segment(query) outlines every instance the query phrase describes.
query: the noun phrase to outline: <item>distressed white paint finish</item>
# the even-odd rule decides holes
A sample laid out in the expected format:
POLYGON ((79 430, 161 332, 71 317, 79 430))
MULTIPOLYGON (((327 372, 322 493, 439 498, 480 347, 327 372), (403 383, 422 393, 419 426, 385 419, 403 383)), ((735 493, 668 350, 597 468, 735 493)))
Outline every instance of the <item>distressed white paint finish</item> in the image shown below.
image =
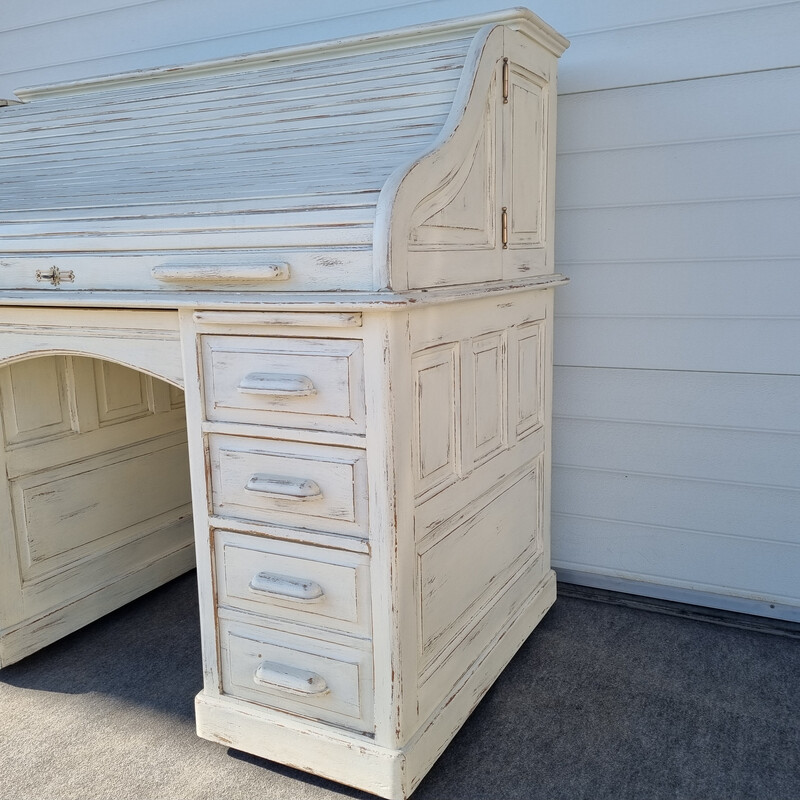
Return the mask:
POLYGON ((171 399, 167 384, 111 362, 64 356, 41 356, 12 363, 0 369, 0 405, 4 440, 1 496, 3 577, 0 599, 0 666, 13 662, 193 566, 185 421, 182 409, 171 399))
MULTIPOLYGON (((347 53, 319 62, 311 52, 249 62, 243 60, 194 73, 162 73, 143 84, 141 76, 87 92, 71 87, 67 96, 33 95, 30 103, 7 109, 2 130, 2 160, 9 193, 2 209, 3 255, 36 252, 71 255, 58 266, 74 272, 73 288, 107 286, 104 273, 114 273, 121 265, 103 255, 132 251, 163 251, 163 257, 124 274, 133 288, 172 288, 176 280, 188 284, 267 283, 274 289, 319 288, 374 288, 371 261, 356 252, 370 249, 375 202, 390 172, 434 140, 450 108, 470 39, 463 34, 430 43, 389 42, 383 51, 347 53), (262 262, 285 264, 280 282, 265 274, 262 262), (209 252, 186 267, 185 249, 215 251, 208 265, 209 252), (317 248, 317 253, 286 251, 296 246, 317 248), (278 248, 261 253, 253 264, 252 248, 278 248), (241 274, 246 266, 256 277, 241 274)), ((6 261, 6 288, 34 287, 38 265, 6 261)))
POLYGON ((219 515, 266 522, 274 521, 298 527, 318 527, 335 532, 367 536, 367 509, 364 495, 367 479, 364 451, 350 448, 337 448, 247 437, 211 435, 209 442, 213 512, 219 515))
MULTIPOLYGON (((281 441, 255 437, 253 423, 219 420, 205 434, 215 514, 211 532, 202 535, 200 547, 213 551, 216 594, 205 594, 203 607, 219 619, 219 662, 214 627, 206 650, 207 684, 197 703, 200 734, 319 772, 388 797, 402 797, 412 790, 458 728, 464 716, 552 602, 555 582, 549 567, 549 429, 552 311, 551 290, 533 289, 511 295, 364 314, 362 328, 339 331, 339 335, 363 337, 366 451, 342 446, 341 434, 313 430, 314 444, 302 441, 302 429, 286 428, 281 441), (296 476, 294 490, 313 482, 323 496, 269 497, 243 508, 243 486, 261 458, 269 458, 269 469, 296 476), (342 515, 353 517, 353 508, 326 509, 327 493, 336 502, 338 485, 329 465, 347 466, 359 451, 366 458, 367 481, 344 481, 359 503, 368 499, 368 527, 354 530, 342 515), (387 760, 369 769, 369 778, 346 766, 350 745, 331 745, 330 736, 365 733, 387 760), (304 721, 305 747, 291 735, 277 748, 269 731, 291 723, 274 716, 277 709, 304 721), (367 563, 352 535, 369 537, 369 593, 364 592, 367 563), (327 534, 327 548, 311 547, 307 528, 327 534), (477 418, 490 410, 493 436, 477 418), (489 381, 481 358, 486 353, 493 363, 489 381), (339 576, 330 600, 324 588, 339 576), (225 449, 237 456, 224 467, 225 449), (372 628, 363 628, 371 607, 372 628), (236 532, 223 529, 238 519, 236 532)), ((243 313, 241 327, 230 314, 219 318, 234 343, 248 330, 254 346, 262 339, 243 313)), ((213 322, 206 321, 194 338, 214 337, 213 322)), ((290 347, 296 333, 301 343, 305 328, 283 332, 290 347)), ((200 408, 200 392, 194 389, 186 401, 200 408)), ((206 480, 196 480, 196 492, 205 499, 206 480)), ((189 338, 185 352, 195 358, 195 343, 189 338)), ((259 331, 274 336, 278 327, 259 331)))
MULTIPOLYGON (((615 382, 635 424, 643 408, 692 430, 695 416, 727 412, 731 392, 753 416, 730 424, 732 438, 751 428, 773 428, 784 452, 792 446, 793 388, 771 394, 775 373, 792 385, 798 364, 796 314, 798 248, 795 227, 785 222, 796 215, 798 105, 785 100, 798 94, 798 3, 769 0, 675 0, 669 3, 645 3, 541 0, 534 8, 574 41, 559 67, 562 94, 559 109, 560 269, 574 278, 571 287, 561 294, 558 345, 563 404, 582 397, 597 401, 589 416, 606 416, 599 385, 615 382), (768 406, 770 423, 761 420, 768 406)), ((499 6, 479 0, 433 0, 421 3, 346 0, 330 9, 297 3, 276 8, 253 0, 226 1, 223 15, 216 0, 186 14, 186 0, 132 4, 124 0, 80 0, 60 12, 14 1, 5 3, 0 28, 0 95, 9 96, 16 87, 201 58, 235 55, 269 45, 296 45, 333 35, 363 33, 396 24, 421 23, 499 6)), ((638 581, 623 523, 613 514, 603 533, 606 549, 598 555, 592 525, 561 536, 561 522, 582 490, 575 473, 556 473, 564 503, 556 523, 557 562, 575 581, 595 575, 633 581, 626 589, 651 593, 680 584, 689 594, 666 594, 691 601, 694 580, 680 572, 698 560, 676 545, 667 553, 673 572, 638 581)), ((697 592, 693 600, 770 614, 769 604, 738 605, 739 574, 721 572, 714 593, 697 592)), ((784 538, 799 527, 789 492, 770 499, 768 537, 776 526, 784 538)), ((611 445, 614 462, 651 447, 642 426, 633 424, 611 445)), ((682 467, 664 483, 639 484, 641 506, 660 507, 682 475, 682 467)), ((725 510, 711 483, 698 498, 700 509, 713 516, 725 510)), ((765 503, 751 485, 738 494, 750 520, 765 503)), ((559 427, 559 439, 573 456, 581 441, 567 419, 559 427)), ((764 575, 778 575, 781 564, 795 565, 783 555, 765 558, 764 575)), ((718 551, 710 551, 705 569, 725 560, 726 542, 718 538, 718 551)), ((674 525, 693 528, 698 522, 686 511, 674 525)), ((796 485, 789 461, 774 463, 796 485)), ((767 440, 748 441, 758 454, 767 449, 767 440)), ((477 230, 477 205, 467 221, 477 230)), ((586 513, 603 516, 600 501, 586 513)), ((472 189, 481 184, 479 173, 471 173, 472 189)), ((724 433, 719 446, 730 449, 732 442, 724 433)), ((764 481, 753 464, 752 480, 764 481)))
MULTIPOLYGON (((319 48, 292 48, 267 56, 232 59, 204 65, 21 91, 25 103, 6 108, 0 133, 0 158, 8 197, 0 206, 0 287, 26 290, 50 282, 54 291, 89 289, 259 288, 271 290, 404 288, 477 282, 552 272, 552 246, 547 247, 540 217, 552 167, 545 115, 554 116, 554 93, 547 88, 563 39, 542 25, 516 21, 510 13, 374 39, 357 38, 341 44, 337 53, 320 59, 319 48), (415 274, 405 275, 407 197, 418 206, 421 179, 437 208, 454 203, 461 208, 492 192, 496 170, 504 175, 498 199, 480 215, 484 252, 463 255, 474 262, 469 279, 435 256, 417 264, 415 274), (510 105, 497 102, 497 70, 506 49, 512 66, 511 88, 524 130, 535 132, 535 145, 516 152, 510 105), (495 206, 512 207, 509 253, 494 248, 495 206), (484 160, 459 155, 475 137, 474 115, 484 116, 484 160), (535 240, 520 241, 517 229, 524 217, 533 228, 535 240), (484 24, 506 19, 526 33, 484 24), (455 180, 448 173, 456 158, 465 162, 455 180), (390 262, 386 247, 392 238, 396 246, 390 262), (511 186, 511 174, 530 175, 511 186)), ((464 221, 451 215, 450 229, 460 230, 464 221)))
POLYGON ((202 337, 203 369, 207 419, 358 433, 364 432, 363 361, 360 342, 316 339, 215 336, 202 337))
POLYGON ((0 352, 23 377, 45 346, 52 358, 37 379, 50 396, 31 410, 15 415, 12 438, 21 453, 36 450, 41 467, 28 473, 32 456, 8 468, 11 506, 27 503, 27 554, 1 541, 3 570, 62 564, 67 539, 71 552, 93 554, 114 538, 110 533, 100 544, 85 529, 88 490, 104 492, 95 507, 131 532, 142 503, 132 502, 130 486, 143 487, 155 520, 165 516, 174 485, 186 494, 186 460, 177 459, 183 432, 142 442, 117 440, 93 468, 103 486, 85 482, 85 461, 61 463, 58 441, 74 418, 65 413, 72 390, 67 364, 88 364, 82 373, 99 396, 91 424, 104 435, 125 425, 138 432, 152 410, 178 418, 183 410, 166 384, 111 364, 93 364, 72 354, 96 354, 183 383, 199 580, 204 689, 196 702, 200 735, 394 798, 407 798, 556 597, 549 561, 550 411, 554 287, 565 281, 552 270, 555 58, 566 43, 531 14, 518 12, 172 72, 24 93, 31 102, 6 130, 17 205, 7 207, 3 247, 20 249, 2 264, 9 287, 34 264, 46 279, 27 293, 6 296, 50 306, 32 311, 7 308, 0 352), (156 250, 180 249, 180 262, 160 265, 152 260, 156 250), (435 120, 423 133, 397 126, 411 118, 435 120), (72 253, 71 260, 49 266, 43 252, 72 253), (359 262, 321 250, 347 244, 359 262), (147 161, 120 173, 138 146, 147 161), (103 210, 112 199, 124 213, 112 223, 103 210), (308 268, 294 273, 292 243, 308 268), (125 308, 149 301, 166 311, 125 308), (107 310, 68 307, 95 301, 107 310))
POLYGON ((223 692, 227 695, 248 700, 254 704, 287 711, 298 716, 333 724, 358 732, 371 732, 373 728, 373 706, 371 700, 372 654, 368 643, 349 641, 343 645, 332 637, 300 636, 223 618, 220 623, 221 668, 223 692))
POLYGON ((370 633, 369 560, 365 555, 347 550, 333 551, 282 540, 248 536, 228 531, 216 531, 214 535, 218 598, 220 606, 243 610, 368 637, 370 633))
MULTIPOLYGON (((201 7, 189 0, 107 0, 77 0, 56 13, 46 4, 32 6, 21 0, 6 0, 0 30, 0 97, 11 97, 18 87, 164 65, 183 63, 372 32, 412 24, 426 24, 467 14, 479 14, 507 7, 502 0, 344 0, 324 9, 312 2, 268 6, 259 0, 205 0, 201 7)), ((796 65, 797 56, 798 4, 784 0, 688 0, 641 3, 613 0, 599 4, 593 0, 542 0, 532 5, 535 11, 576 43, 564 56, 562 86, 570 93, 796 65)))

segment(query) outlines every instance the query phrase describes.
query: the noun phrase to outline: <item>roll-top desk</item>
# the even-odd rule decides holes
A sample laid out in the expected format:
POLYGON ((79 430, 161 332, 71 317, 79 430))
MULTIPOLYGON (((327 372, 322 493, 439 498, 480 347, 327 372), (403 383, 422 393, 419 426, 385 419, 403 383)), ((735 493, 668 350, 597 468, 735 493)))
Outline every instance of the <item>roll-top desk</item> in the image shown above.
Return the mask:
POLYGON ((550 416, 553 288, 564 281, 553 269, 553 188, 556 61, 567 42, 528 11, 516 11, 220 61, 19 91, 22 102, 0 110, 3 193, 0 199, 0 385, 4 470, 0 493, 0 665, 10 664, 197 564, 205 683, 196 705, 199 735, 394 799, 409 795, 554 600, 556 586, 549 562, 550 416))

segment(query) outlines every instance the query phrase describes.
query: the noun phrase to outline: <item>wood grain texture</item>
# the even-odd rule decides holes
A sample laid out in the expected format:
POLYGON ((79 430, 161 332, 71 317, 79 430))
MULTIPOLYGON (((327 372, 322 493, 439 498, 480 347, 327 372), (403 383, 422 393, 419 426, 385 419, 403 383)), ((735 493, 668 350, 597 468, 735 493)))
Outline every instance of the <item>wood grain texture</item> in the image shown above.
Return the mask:
MULTIPOLYGON (((32 264, 42 277, 31 298, 48 308, 2 310, 0 348, 13 387, 36 373, 44 400, 28 411, 32 392, 1 398, 11 435, 0 512, 16 522, 16 541, 1 541, 0 570, 38 578, 66 602, 73 578, 85 578, 77 558, 117 554, 105 578, 126 593, 131 585, 111 567, 138 570, 137 558, 164 529, 156 566, 140 578, 142 587, 168 572, 179 526, 162 526, 192 498, 205 684, 196 706, 200 734, 394 798, 406 798, 555 599, 555 577, 549 567, 550 407, 553 287, 564 280, 551 272, 554 60, 566 42, 527 12, 516 11, 327 46, 24 92, 24 114, 7 118, 5 157, 20 201, 0 213, 4 235, 0 283, 19 288, 32 264), (149 438, 138 440, 150 417, 178 422, 185 413, 186 433, 155 424, 149 438), (104 521, 104 536, 92 536, 85 523, 93 513, 104 521), (80 438, 80 459, 70 459, 62 440, 80 438), (115 296, 106 310, 69 308, 115 296), (496 214, 501 206, 510 213, 509 238, 496 214), (514 74, 504 103, 505 64, 514 74), (31 356, 47 354, 37 374, 31 356), (153 375, 186 389, 181 395, 153 375)), ((0 619, 13 619, 28 598, 8 591, 0 619)))
MULTIPOLYGON (((132 250, 163 254, 188 249, 217 251, 216 261, 205 267, 183 267, 186 285, 215 278, 224 286, 226 271, 251 263, 243 248, 309 246, 326 249, 312 273, 287 252, 275 254, 289 264, 290 277, 273 287, 288 290, 328 272, 328 289, 344 283, 354 288, 374 288, 370 262, 352 257, 352 249, 369 250, 377 194, 393 169, 424 148, 436 137, 452 104, 469 38, 441 41, 304 63, 271 63, 217 76, 208 68, 201 75, 147 85, 120 86, 88 95, 38 100, 13 108, 23 113, 4 116, 1 159, 12 202, 0 208, 4 253, 119 253, 132 250)), ((90 274, 95 289, 113 285, 78 255, 67 260, 78 284, 90 274)), ((162 257, 149 262, 157 277, 143 276, 146 288, 163 288, 162 274, 175 278, 177 265, 162 257)), ((25 261, 18 266, 29 277, 14 274, 15 261, 7 263, 5 286, 33 285, 35 269, 25 261)), ((103 268, 115 273, 117 265, 106 261, 103 268)), ((259 283, 257 264, 250 285, 259 283)))
POLYGON ((167 385, 116 363, 65 356, 41 356, 0 367, 0 406, 4 439, 3 455, 4 469, 1 483, 4 551, 13 552, 16 569, 3 584, 0 596, 4 610, 0 631, 0 665, 11 663, 191 567, 193 563, 185 421, 181 410, 173 411, 167 385))
MULTIPOLYGON (((161 0, 151 4, 112 0, 101 6, 98 0, 76 0, 69 9, 53 15, 48 8, 34 8, 13 1, 0 30, 0 47, 10 55, 0 69, 0 96, 12 98, 14 90, 22 86, 207 59, 372 32, 410 24, 429 25, 448 18, 506 8, 502 0, 434 0, 412 4, 404 0, 347 0, 325 9, 299 4, 267 9, 258 0, 208 0, 201 9, 189 8, 189 0, 161 0)), ((773 69, 796 64, 797 3, 775 0, 684 0, 668 3, 633 3, 615 0, 598 5, 590 0, 538 0, 534 10, 577 44, 564 58, 562 85, 567 92, 585 92, 643 83, 663 82, 725 73, 773 69)))

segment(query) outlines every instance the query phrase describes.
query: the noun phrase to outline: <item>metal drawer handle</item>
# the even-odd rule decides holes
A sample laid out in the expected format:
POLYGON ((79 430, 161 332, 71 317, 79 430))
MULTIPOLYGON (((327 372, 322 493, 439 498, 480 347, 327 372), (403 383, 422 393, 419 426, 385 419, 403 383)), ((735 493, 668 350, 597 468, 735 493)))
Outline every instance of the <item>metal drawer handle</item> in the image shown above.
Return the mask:
POLYGON ((285 262, 276 262, 256 265, 224 266, 211 266, 191 264, 186 265, 156 266, 151 271, 152 277, 159 281, 173 283, 191 283, 195 282, 214 283, 245 282, 276 281, 288 280, 290 276, 290 265, 285 262))
POLYGON ((305 500, 322 497, 322 491, 317 483, 310 479, 298 478, 258 473, 251 475, 246 485, 246 490, 282 499, 290 498, 300 500, 305 500))
POLYGON ((254 674, 254 682, 258 685, 267 686, 294 694, 309 696, 319 696, 328 692, 329 688, 324 678, 312 672, 272 662, 265 661, 259 665, 254 674))
POLYGON ((319 600, 324 596, 324 591, 318 583, 308 580, 264 572, 259 572, 250 580, 249 589, 255 592, 303 602, 311 602, 319 600))
POLYGON ((308 396, 316 394, 316 388, 311 380, 307 376, 296 374, 264 373, 254 372, 248 374, 242 378, 237 388, 240 393, 247 394, 275 396, 308 396))

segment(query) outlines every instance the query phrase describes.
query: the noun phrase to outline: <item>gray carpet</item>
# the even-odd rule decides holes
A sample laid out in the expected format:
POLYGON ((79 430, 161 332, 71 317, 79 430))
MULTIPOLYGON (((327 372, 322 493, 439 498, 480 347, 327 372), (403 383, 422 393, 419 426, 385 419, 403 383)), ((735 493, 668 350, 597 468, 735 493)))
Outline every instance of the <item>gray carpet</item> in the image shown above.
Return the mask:
MULTIPOLYGON (((800 641, 572 597, 561 597, 415 793, 415 800, 488 800, 504 798, 614 800, 793 800, 800 797, 800 641)), ((370 796, 197 738, 193 726, 193 698, 201 684, 194 575, 188 575, 33 656, 0 672, 0 799, 5 800, 324 800, 370 796)))

